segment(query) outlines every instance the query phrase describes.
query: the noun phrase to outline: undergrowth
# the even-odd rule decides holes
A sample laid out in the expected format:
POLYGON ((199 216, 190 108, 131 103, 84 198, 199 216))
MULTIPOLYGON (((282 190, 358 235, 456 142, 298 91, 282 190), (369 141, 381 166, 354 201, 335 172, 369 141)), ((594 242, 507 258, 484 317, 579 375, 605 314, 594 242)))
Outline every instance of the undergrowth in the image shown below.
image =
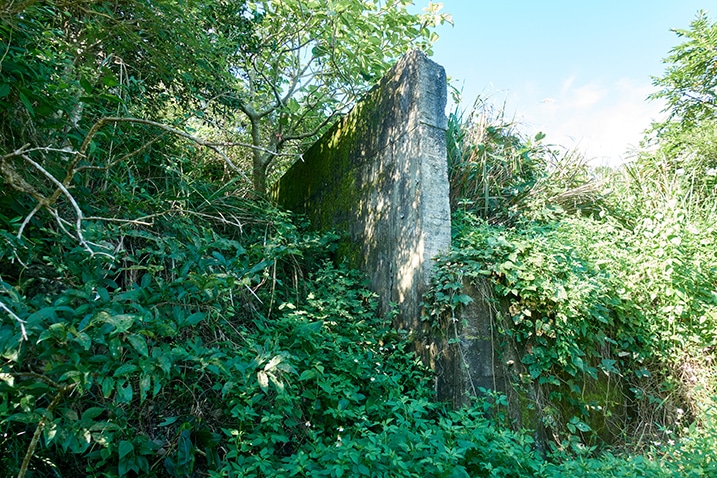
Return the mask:
POLYGON ((376 297, 362 286, 362 276, 322 260, 305 261, 331 243, 331 238, 291 234, 298 231, 279 215, 276 223, 246 226, 246 240, 225 238, 211 230, 177 218, 158 236, 129 230, 124 242, 131 251, 119 265, 102 256, 88 257, 81 248, 60 240, 58 245, 68 246, 54 263, 63 281, 48 289, 32 281, 2 282, 2 302, 14 313, 0 325, 0 344, 2 355, 1 461, 5 476, 15 476, 26 459, 28 476, 407 476, 471 476, 488 472, 496 476, 533 476, 540 464, 529 437, 496 427, 477 410, 450 411, 431 401, 429 372, 418 363, 401 333, 389 329, 389 321, 376 315, 376 297), (303 279, 290 285, 283 280, 301 263, 303 279), (258 245, 252 229, 270 232, 258 245))

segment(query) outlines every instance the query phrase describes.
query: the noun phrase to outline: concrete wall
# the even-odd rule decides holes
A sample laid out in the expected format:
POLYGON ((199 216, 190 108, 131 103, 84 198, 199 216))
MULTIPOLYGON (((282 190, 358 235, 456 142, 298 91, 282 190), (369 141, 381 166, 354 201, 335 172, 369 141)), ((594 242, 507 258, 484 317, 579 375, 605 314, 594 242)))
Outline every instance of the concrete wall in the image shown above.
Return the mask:
POLYGON ((340 247, 341 255, 370 276, 372 287, 379 295, 382 312, 389 313, 392 303, 397 304, 399 313, 394 325, 417 333, 422 330, 420 321, 422 296, 428 286, 433 257, 450 247, 451 230, 445 132, 447 125, 445 114, 447 87, 444 68, 429 60, 421 51, 413 51, 402 58, 350 113, 329 131, 303 155, 303 161, 295 163, 276 185, 275 195, 279 204, 289 210, 306 214, 316 229, 343 232, 346 236, 340 247))
POLYGON ((498 307, 493 299, 492 286, 486 281, 481 281, 474 285, 468 281, 464 281, 462 292, 472 298, 472 302, 457 309, 453 317, 443 317, 440 338, 436 333, 435 345, 440 370, 437 370, 436 381, 437 399, 451 403, 456 408, 470 403, 472 397, 481 395, 480 388, 506 393, 510 392, 505 363, 514 357, 506 355, 506 349, 497 332, 499 318, 498 307))

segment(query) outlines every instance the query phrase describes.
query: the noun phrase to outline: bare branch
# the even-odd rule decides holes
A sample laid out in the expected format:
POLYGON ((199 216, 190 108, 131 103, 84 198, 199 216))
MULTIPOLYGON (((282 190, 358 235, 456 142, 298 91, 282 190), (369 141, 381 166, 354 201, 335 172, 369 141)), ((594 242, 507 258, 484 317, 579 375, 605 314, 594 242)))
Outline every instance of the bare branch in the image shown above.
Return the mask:
POLYGON ((20 238, 22 237, 24 229, 37 212, 45 205, 43 200, 40 200, 33 209, 25 218, 21 224, 16 237, 20 238))
POLYGON ((131 219, 111 218, 96 216, 87 216, 84 220, 92 220, 108 222, 112 222, 132 224, 146 226, 151 226, 155 223, 151 222, 148 222, 137 219, 133 220, 131 219))
POLYGON ((81 245, 92 255, 96 254, 89 246, 82 233, 82 227, 83 213, 78 203, 63 183, 58 180, 44 168, 24 153, 21 157, 39 171, 53 183, 65 196, 69 200, 76 212, 76 218, 75 229, 77 234, 77 238, 81 245))
POLYGON ((289 153, 281 153, 265 148, 251 145, 247 143, 239 142, 217 142, 215 143, 207 143, 215 146, 232 147, 237 146, 248 147, 254 150, 266 153, 273 156, 297 156, 297 154, 289 153))
POLYGON ((46 210, 54 217, 58 225, 62 232, 73 239, 78 240, 72 233, 65 228, 65 224, 70 225, 70 222, 62 218, 59 214, 56 209, 46 206, 46 210))
POLYGON ((12 153, 9 153, 3 156, 2 159, 9 159, 9 158, 37 151, 48 152, 55 152, 74 155, 82 154, 68 147, 66 148, 40 147, 27 148, 31 145, 27 144, 12 153))
POLYGON ((284 144, 285 142, 304 139, 308 138, 315 135, 331 121, 335 118, 341 114, 338 112, 334 112, 327 117, 315 128, 311 131, 305 133, 286 136, 281 138, 280 144, 284 144))
POLYGON ((7 312, 9 315, 19 323, 21 329, 21 333, 23 340, 27 341, 28 339, 25 327, 26 321, 21 319, 9 308, 0 300, 0 308, 7 312))
POLYGON ((149 120, 135 118, 121 117, 106 117, 97 121, 90 130, 84 140, 80 148, 80 152, 84 155, 93 137, 104 124, 111 123, 119 123, 121 122, 143 124, 159 128, 166 131, 194 142, 213 151, 223 159, 233 170, 241 175, 247 182, 251 182, 244 172, 239 169, 228 156, 213 144, 179 129, 164 124, 149 120))
MULTIPOLYGON (((303 68, 299 71, 297 73, 292 80, 291 86, 281 101, 282 105, 283 105, 293 96, 296 91, 297 86, 302 78, 306 77, 306 73, 309 69, 312 63, 316 58, 313 54, 312 56, 303 68)), ((315 77, 314 73, 307 76, 312 79, 315 77)), ((307 84, 311 82, 309 81, 307 84)))

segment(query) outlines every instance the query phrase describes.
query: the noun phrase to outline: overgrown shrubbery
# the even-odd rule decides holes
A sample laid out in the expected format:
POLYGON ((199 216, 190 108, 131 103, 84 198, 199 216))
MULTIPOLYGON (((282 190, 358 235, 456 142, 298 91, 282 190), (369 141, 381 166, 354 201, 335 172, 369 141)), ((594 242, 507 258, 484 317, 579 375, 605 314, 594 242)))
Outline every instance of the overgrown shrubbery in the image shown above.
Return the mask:
MULTIPOLYGON (((174 2, 29 2, 0 6, 0 108, 0 239, 0 476, 507 476, 715 476, 715 368, 717 301, 714 130, 709 103, 684 110, 691 121, 662 124, 652 136, 660 147, 619 172, 596 174, 578 154, 544 144, 542 135, 529 139, 486 108, 465 119, 452 115, 448 137, 455 249, 440 261, 433 296, 436 315, 471 300, 461 294, 463 279, 491 284, 505 346, 516 350, 514 384, 553 442, 547 453, 533 443, 533 431, 513 427, 498 395, 456 411, 432 401, 431 375, 412 354, 405 336, 376 313, 375 296, 364 287, 362 276, 334 262, 334 234, 307 233, 302 220, 248 196, 249 182, 237 165, 248 155, 221 148, 217 138, 227 134, 221 108, 236 107, 235 77, 226 62, 241 41, 252 66, 252 32, 262 15, 246 15, 244 3, 203 2, 178 9, 174 2), (220 15, 231 20, 221 29, 207 28, 220 15), (137 58, 146 59, 145 70, 135 70, 137 58)), ((713 62, 700 43, 715 27, 701 18, 676 63, 698 51, 697 72, 713 62)), ((659 83, 668 97, 683 77, 677 69, 659 83)), ((277 85, 270 84, 263 99, 273 103, 277 85)))
POLYGON ((418 363, 400 334, 389 329, 389 320, 376 316, 374 295, 362 287, 360 275, 306 257, 326 257, 332 237, 302 235, 277 211, 274 221, 247 221, 240 237, 216 233, 194 218, 176 216, 162 226, 161 236, 136 226, 108 232, 121 233, 125 251, 120 262, 99 255, 92 257, 66 237, 59 237, 52 265, 59 279, 51 283, 30 279, 2 283, 2 300, 16 320, 4 320, 0 328, 2 367, 0 423, 3 454, 0 462, 7 476, 17 475, 26 458, 29 474, 69 476, 193 476, 197 474, 250 476, 470 476, 491 471, 497 476, 533 476, 540 464, 526 437, 496 427, 475 410, 449 412, 431 401, 430 378, 418 363))
POLYGON ((579 151, 566 151, 559 146, 547 144, 543 132, 529 139, 521 132, 518 124, 506 120, 503 111, 494 109, 490 104, 478 99, 470 113, 462 113, 457 110, 449 115, 447 137, 451 207, 454 211, 459 209, 468 210, 494 224, 509 224, 522 217, 550 217, 563 212, 581 212, 586 214, 596 212, 604 192, 579 151))

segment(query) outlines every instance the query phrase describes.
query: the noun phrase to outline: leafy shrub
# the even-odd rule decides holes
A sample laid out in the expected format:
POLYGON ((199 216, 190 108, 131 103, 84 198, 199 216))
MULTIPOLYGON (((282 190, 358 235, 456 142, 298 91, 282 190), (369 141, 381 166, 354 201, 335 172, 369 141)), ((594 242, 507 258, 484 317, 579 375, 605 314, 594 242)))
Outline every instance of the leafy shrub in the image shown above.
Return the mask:
POLYGON ((85 286, 29 298, 20 296, 17 288, 3 282, 3 300, 24 323, 25 339, 18 320, 3 320, 0 335, 4 360, 1 374, 3 466, 14 474, 25 457, 35 430, 40 430, 35 448, 30 454, 30 469, 39 474, 123 476, 131 472, 144 476, 188 476, 201 470, 240 476, 347 475, 384 476, 468 476, 489 471, 494 476, 531 476, 538 464, 528 437, 497 429, 476 410, 449 412, 429 401, 431 394, 427 372, 406 349, 409 344, 375 313, 375 296, 361 287, 361 276, 325 264, 301 287, 300 302, 283 302, 269 317, 265 307, 248 315, 240 310, 252 295, 241 296, 242 287, 255 285, 267 270, 253 265, 251 253, 234 241, 224 241, 209 233, 203 238, 192 231, 184 248, 169 234, 162 240, 172 251, 153 252, 159 257, 177 256, 186 265, 173 271, 171 281, 160 271, 143 273, 137 282, 122 287, 108 279, 92 280, 98 264, 92 260, 78 261, 77 270, 66 270, 67 279, 84 272, 85 286))
POLYGON ((662 148, 652 155, 644 152, 635 164, 616 171, 592 171, 578 153, 562 153, 541 143, 543 134, 529 141, 510 123, 480 102, 466 120, 454 113, 449 119, 448 137, 454 249, 441 259, 428 300, 433 304, 431 320, 436 328, 445 328, 445 317, 474 299, 492 301, 499 316, 501 346, 510 360, 517 354, 518 362, 514 368, 514 386, 523 391, 529 408, 521 414, 536 414, 560 447, 569 448, 576 435, 587 444, 616 440, 642 446, 645 440, 661 440, 691 420, 702 421, 701 415, 715 392, 715 319, 717 273, 712 260, 715 254, 714 203, 711 151, 711 122, 699 131, 681 131, 679 136, 661 132, 662 148), (462 291, 465 279, 481 290, 486 280, 493 294, 471 299, 462 291), (669 151, 685 153, 681 157, 666 159, 669 151))

